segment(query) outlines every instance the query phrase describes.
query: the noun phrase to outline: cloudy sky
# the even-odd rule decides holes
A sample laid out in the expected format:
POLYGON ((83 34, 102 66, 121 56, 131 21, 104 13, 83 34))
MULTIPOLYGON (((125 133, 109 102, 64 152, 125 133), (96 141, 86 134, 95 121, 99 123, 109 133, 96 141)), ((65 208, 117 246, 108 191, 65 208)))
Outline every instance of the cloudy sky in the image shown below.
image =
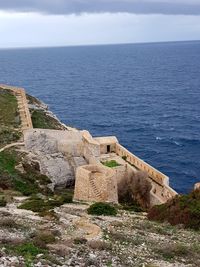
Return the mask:
POLYGON ((0 0, 0 48, 43 46, 58 46, 75 45, 98 44, 123 43, 170 41, 193 40, 200 40, 200 0, 0 0))

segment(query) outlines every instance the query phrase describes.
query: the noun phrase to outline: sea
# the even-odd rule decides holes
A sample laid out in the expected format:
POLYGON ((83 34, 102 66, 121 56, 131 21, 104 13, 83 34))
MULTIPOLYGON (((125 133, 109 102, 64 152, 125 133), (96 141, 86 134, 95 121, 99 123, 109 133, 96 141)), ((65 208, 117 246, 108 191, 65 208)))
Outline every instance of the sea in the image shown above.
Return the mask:
POLYGON ((95 136, 116 135, 119 141, 123 145, 136 155, 170 177, 170 185, 180 193, 188 193, 193 187, 194 183, 200 182, 200 42, 182 42, 112 45, 45 48, 11 49, 0 49, 0 83, 24 87, 28 93, 37 97, 49 105, 50 109, 66 124, 81 129, 87 129, 95 136))

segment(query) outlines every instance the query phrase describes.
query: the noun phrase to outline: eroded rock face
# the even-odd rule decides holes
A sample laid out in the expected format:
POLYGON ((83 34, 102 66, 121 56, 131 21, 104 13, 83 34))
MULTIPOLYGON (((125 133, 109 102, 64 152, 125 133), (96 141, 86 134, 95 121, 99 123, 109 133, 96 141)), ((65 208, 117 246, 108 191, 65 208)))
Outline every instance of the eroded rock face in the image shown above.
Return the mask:
POLYGON ((81 133, 72 131, 66 131, 43 129, 32 129, 25 132, 24 138, 25 144, 25 148, 28 152, 28 157, 30 162, 34 161, 38 163, 40 167, 40 172, 45 175, 49 177, 52 182, 50 186, 51 189, 68 187, 74 185, 75 181, 75 172, 78 166, 87 164, 83 157, 81 153, 82 138, 81 133))
POLYGON ((51 137, 51 139, 43 130, 42 132, 34 131, 29 135, 25 136, 25 144, 27 149, 33 152, 39 152, 47 154, 52 154, 57 152, 57 143, 55 139, 51 137))
POLYGON ((64 188, 68 186, 72 186, 74 182, 75 179, 73 169, 69 162, 65 158, 62 154, 63 153, 56 153, 54 154, 40 155, 39 157, 40 165, 40 169, 41 173, 46 175, 51 179, 52 183, 52 189, 56 188, 54 187, 59 187, 64 188))

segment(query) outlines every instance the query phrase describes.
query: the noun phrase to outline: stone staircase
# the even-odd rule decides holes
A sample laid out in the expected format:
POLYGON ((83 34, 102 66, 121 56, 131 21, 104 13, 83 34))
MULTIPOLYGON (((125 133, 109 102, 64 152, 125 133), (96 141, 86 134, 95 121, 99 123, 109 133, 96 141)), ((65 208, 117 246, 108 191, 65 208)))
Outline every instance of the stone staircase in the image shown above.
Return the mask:
POLYGON ((101 201, 102 199, 101 193, 97 188, 95 184, 94 177, 90 176, 89 181, 90 184, 95 195, 96 199, 96 200, 101 201))
POLYGON ((31 118, 29 111, 27 102, 26 97, 25 91, 23 89, 19 89, 14 91, 14 96, 15 94, 18 104, 18 109, 20 117, 21 123, 21 127, 22 131, 32 128, 33 128, 31 118))

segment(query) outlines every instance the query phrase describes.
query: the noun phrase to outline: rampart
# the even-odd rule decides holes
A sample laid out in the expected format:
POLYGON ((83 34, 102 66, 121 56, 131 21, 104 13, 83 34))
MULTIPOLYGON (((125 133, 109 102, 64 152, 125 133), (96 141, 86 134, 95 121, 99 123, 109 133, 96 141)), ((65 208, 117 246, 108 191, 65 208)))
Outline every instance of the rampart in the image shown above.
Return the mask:
POLYGON ((105 167, 100 164, 96 164, 94 165, 87 165, 78 167, 76 173, 76 179, 74 195, 74 200, 77 201, 86 201, 90 202, 93 201, 100 202, 98 201, 117 203, 118 201, 117 181, 115 176, 115 172, 111 169, 105 167))
POLYGON ((152 188, 151 192, 152 194, 152 198, 155 196, 157 198, 157 202, 164 202, 168 199, 176 195, 177 194, 169 185, 169 177, 165 175, 148 164, 130 152, 125 148, 121 145, 117 143, 116 146, 116 154, 120 156, 120 157, 124 157, 127 162, 138 169, 144 171, 148 173, 148 177, 151 179, 152 183, 152 188))

